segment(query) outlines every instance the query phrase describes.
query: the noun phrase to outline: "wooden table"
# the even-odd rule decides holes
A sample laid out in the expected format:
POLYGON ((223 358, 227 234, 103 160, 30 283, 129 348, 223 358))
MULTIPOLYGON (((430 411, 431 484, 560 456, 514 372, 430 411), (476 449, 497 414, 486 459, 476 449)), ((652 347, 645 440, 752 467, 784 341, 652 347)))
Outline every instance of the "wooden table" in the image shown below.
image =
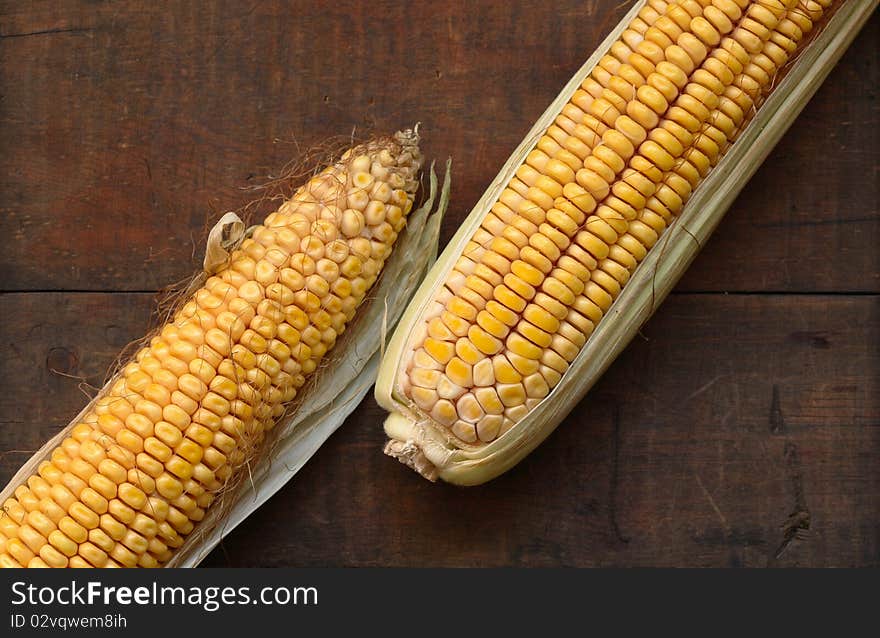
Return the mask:
MULTIPOLYGON (((383 414, 369 397, 297 476, 223 543, 204 564, 214 566, 877 566, 880 562, 880 214, 878 210, 878 18, 876 14, 733 207, 675 292, 567 421, 528 460, 492 483, 469 490, 427 482, 381 453, 383 414)), ((427 156, 455 159, 453 198, 442 237, 445 243, 534 120, 621 15, 615 1, 522 2, 337 2, 329 3, 3 2, 0 6, 0 234, 2 238, 0 372, 0 479, 4 484, 25 458, 79 410, 85 399, 77 377, 97 386, 122 346, 145 333, 157 289, 189 275, 200 262, 205 228, 223 212, 247 202, 247 187, 297 155, 297 149, 334 135, 391 131, 421 120, 427 156)))

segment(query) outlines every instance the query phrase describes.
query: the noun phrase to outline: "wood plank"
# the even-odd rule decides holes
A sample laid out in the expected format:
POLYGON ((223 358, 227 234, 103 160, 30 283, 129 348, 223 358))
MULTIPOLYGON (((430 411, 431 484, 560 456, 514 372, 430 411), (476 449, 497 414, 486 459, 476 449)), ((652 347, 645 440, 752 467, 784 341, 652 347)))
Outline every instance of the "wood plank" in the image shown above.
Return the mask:
MULTIPOLYGON (((231 535, 205 564, 245 566, 634 565, 721 566, 733 565, 880 566, 880 391, 880 297, 873 295, 747 295, 673 294, 573 414, 537 451, 509 473, 482 487, 464 489, 427 482, 381 453, 383 412, 368 398, 295 479, 231 535)), ((152 300, 147 294, 0 294, 0 313, 6 319, 0 341, 0 378, 5 379, 0 405, 0 481, 8 480, 25 456, 77 412, 84 402, 76 381, 50 373, 51 366, 97 385, 121 345, 143 334, 152 300)))
MULTIPOLYGON (((80 1, 61 4, 46 1, 4 4, 0 14, 0 72, 4 89, 0 111, 0 236, 6 238, 0 274, 1 290, 156 290, 189 274, 200 258, 205 228, 220 212, 241 206, 251 196, 243 189, 296 155, 296 141, 306 145, 357 128, 360 133, 385 132, 421 120, 428 156, 455 159, 455 187, 443 239, 449 238, 526 130, 619 16, 619 2, 560 1, 550 13, 542 3, 451 2, 367 4, 345 0, 329 4, 264 2, 246 8, 237 3, 102 4, 80 1)), ((685 290, 770 291, 880 291, 878 188, 877 34, 880 18, 875 14, 827 82, 749 186, 682 284, 685 290)))
POLYGON ((148 317, 155 306, 153 294, 4 293, 0 295, 0 315, 3 319, 0 349, 0 370, 4 391, 0 396, 0 446, 3 472, 0 480, 4 485, 21 464, 47 440, 69 422, 105 382, 111 365, 128 343, 143 336, 148 330, 148 317))

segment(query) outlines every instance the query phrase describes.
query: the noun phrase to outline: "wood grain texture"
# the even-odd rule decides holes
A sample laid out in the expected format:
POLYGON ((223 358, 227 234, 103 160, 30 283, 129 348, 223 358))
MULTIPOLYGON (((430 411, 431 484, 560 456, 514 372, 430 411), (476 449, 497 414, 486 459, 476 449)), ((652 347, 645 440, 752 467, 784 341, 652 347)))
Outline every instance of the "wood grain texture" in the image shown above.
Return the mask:
MULTIPOLYGON (((467 489, 429 483, 380 453, 382 411, 369 398, 293 480, 238 529, 211 555, 208 565, 494 565, 879 565, 880 473, 876 460, 880 445, 880 299, 874 296, 716 295, 673 294, 594 389, 544 445, 513 470, 487 485, 467 489)), ((78 411, 84 400, 78 381, 53 373, 51 368, 98 386, 120 346, 144 332, 151 296, 131 293, 41 294, 0 295, 6 324, 0 370, 6 389, 0 402, 0 482, 5 482, 34 449, 78 411)))
MULTIPOLYGON (((546 443, 511 472, 482 487, 463 489, 428 483, 381 453, 383 412, 368 398, 291 483, 246 521, 205 562, 212 566, 668 565, 685 566, 880 566, 880 212, 878 208, 878 18, 876 14, 730 211, 679 286, 600 382, 546 443)), ((614 1, 557 2, 552 13, 539 3, 377 2, 366 4, 344 0, 334 3, 0 2, 0 379, 0 483, 83 406, 85 399, 78 379, 97 387, 122 346, 145 332, 157 289, 190 274, 200 260, 205 227, 219 212, 242 205, 251 195, 244 189, 297 155, 297 148, 336 135, 381 133, 421 120, 426 154, 455 160, 452 204, 443 228, 448 239, 531 124, 621 14, 614 1)))
MULTIPOLYGON (((3 96, 0 107, 0 225, 5 261, 0 280, 2 290, 153 290, 189 274, 208 221, 248 200, 246 188, 296 155, 296 141, 306 145, 352 131, 385 133, 421 120, 427 156, 456 159, 456 185, 443 236, 447 240, 533 122, 615 22, 617 2, 560 2, 549 13, 541 3, 454 2, 374 3, 345 1, 330 3, 214 3, 68 2, 3 3, 0 44, 3 96)), ((878 17, 874 17, 731 211, 711 248, 681 284, 689 290, 880 291, 878 188, 871 152, 877 148, 878 17)))

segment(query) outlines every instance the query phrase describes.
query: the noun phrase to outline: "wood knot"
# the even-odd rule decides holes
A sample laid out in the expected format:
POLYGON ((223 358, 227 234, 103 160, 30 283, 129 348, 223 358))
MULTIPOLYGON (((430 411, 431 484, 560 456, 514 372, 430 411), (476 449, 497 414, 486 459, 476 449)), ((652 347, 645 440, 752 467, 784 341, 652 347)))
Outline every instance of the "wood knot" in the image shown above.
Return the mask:
POLYGON ((49 350, 46 357, 46 367, 51 371, 66 374, 74 374, 78 366, 78 357, 75 352, 63 347, 54 347, 49 350))

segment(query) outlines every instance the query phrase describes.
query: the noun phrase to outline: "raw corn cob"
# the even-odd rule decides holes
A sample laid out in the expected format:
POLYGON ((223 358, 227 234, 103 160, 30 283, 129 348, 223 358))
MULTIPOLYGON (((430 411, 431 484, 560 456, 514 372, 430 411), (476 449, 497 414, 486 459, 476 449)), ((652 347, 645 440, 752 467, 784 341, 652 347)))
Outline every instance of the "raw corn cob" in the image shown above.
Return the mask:
POLYGON ((242 468, 260 449, 266 437, 351 322, 390 255, 414 202, 421 162, 417 133, 407 131, 353 148, 305 184, 232 252, 226 265, 209 278, 103 390, 38 465, 10 487, 0 513, 0 567, 157 567, 169 561, 242 468))
MULTIPOLYGON (((756 117, 779 76, 834 7, 831 0, 649 0, 638 5, 544 117, 541 125, 509 162, 498 189, 488 192, 470 215, 467 235, 453 240, 395 334, 377 383, 377 400, 392 413, 386 421, 387 452, 429 477, 467 484, 482 482, 509 468, 545 437, 565 413, 546 404, 565 379, 570 390, 563 399, 569 409, 589 384, 572 378, 572 365, 592 343, 591 339, 631 280, 645 275, 639 267, 652 251, 677 251, 663 237, 712 170, 756 117), (552 419, 537 416, 539 409, 555 412, 552 419)), ((873 3, 848 8, 855 23, 867 16, 873 3)), ((603 354, 588 378, 593 381, 609 362, 603 354)), ((716 223, 724 209, 711 212, 716 223)), ((619 340, 605 348, 619 351, 619 340)), ((694 241, 679 234, 678 243, 694 241)))

